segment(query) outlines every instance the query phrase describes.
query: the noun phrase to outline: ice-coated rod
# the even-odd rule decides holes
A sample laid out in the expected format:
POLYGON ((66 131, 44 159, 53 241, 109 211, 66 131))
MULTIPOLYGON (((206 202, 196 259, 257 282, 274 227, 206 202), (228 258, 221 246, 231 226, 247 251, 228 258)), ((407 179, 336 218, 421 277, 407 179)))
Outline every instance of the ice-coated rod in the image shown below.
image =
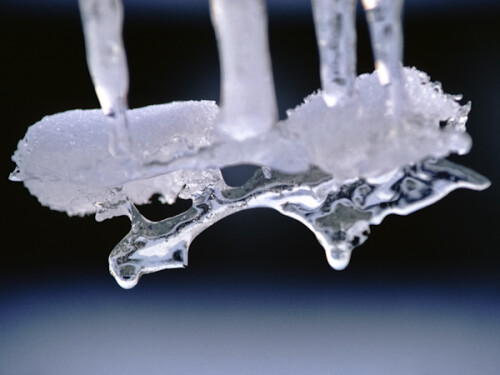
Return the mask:
POLYGON ((129 155, 130 143, 126 114, 127 106, 127 97, 129 85, 129 80, 127 62, 122 36, 123 16, 123 6, 121 0, 79 0, 79 4, 85 40, 87 61, 89 70, 100 105, 104 113, 108 118, 109 152, 115 156, 125 156, 129 155))
POLYGON ((210 0, 210 11, 218 46, 221 69, 221 112, 217 127, 218 132, 235 140, 242 140, 254 137, 267 132, 277 120, 277 107, 271 65, 268 42, 266 7, 264 0, 210 0))
POLYGON ((312 5, 316 35, 319 53, 320 63, 320 75, 323 92, 323 98, 328 106, 333 106, 337 103, 344 97, 349 96, 353 94, 356 75, 356 37, 355 18, 356 0, 312 0, 312 5))

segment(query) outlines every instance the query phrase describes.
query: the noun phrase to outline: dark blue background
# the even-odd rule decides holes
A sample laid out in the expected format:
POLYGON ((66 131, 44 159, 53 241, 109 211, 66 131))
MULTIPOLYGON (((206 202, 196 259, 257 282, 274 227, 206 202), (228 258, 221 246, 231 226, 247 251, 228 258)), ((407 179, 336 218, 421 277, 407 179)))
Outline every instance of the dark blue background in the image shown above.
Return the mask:
MULTIPOLYGON (((179 373, 248 374, 252 373, 431 374, 500 374, 500 259, 497 235, 499 230, 500 138, 500 7, 496 1, 442 2, 408 1, 405 14, 405 65, 418 67, 443 84, 444 91, 462 95, 473 104, 467 129, 475 141, 470 155, 451 158, 489 177, 494 185, 484 192, 456 191, 439 203, 407 217, 391 216, 373 230, 368 242, 354 251, 350 267, 340 273, 329 268, 322 249, 307 228, 270 210, 254 210, 231 216, 204 232, 191 246, 188 268, 144 276, 136 288, 127 292, 118 287, 107 271, 107 255, 129 228, 125 217, 97 224, 92 217, 72 218, 39 205, 21 184, 6 181, 14 165, 9 159, 27 128, 45 115, 76 108, 93 108, 98 106, 87 70, 79 17, 76 2, 8 1, 0 2, 0 81, 2 188, 3 204, 0 287, 0 374, 80 374, 179 373)), ((206 3, 197 1, 187 7, 178 2, 170 7, 151 2, 150 8, 126 2, 125 42, 129 61, 131 81, 129 101, 132 108, 179 100, 219 99, 219 72, 216 46, 206 3)), ((315 38, 310 10, 306 1, 270 3, 270 43, 280 114, 295 106, 320 86, 315 38)), ((372 61, 364 20, 359 16, 358 72, 371 72, 372 61)), ((157 205, 142 208, 145 214, 156 220, 180 211, 182 204, 170 208, 157 205)), ((232 178, 245 180, 245 170, 231 171, 232 178)))

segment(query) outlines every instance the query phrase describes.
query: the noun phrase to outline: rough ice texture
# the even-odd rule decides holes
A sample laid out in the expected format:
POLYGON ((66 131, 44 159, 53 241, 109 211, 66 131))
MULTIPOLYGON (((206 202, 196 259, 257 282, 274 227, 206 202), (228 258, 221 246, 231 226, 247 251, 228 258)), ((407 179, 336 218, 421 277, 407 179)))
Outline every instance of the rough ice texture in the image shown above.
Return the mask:
POLYGON ((288 112, 288 119, 278 124, 287 131, 295 135, 299 147, 307 150, 308 160, 313 164, 332 174, 339 183, 358 177, 371 178, 384 175, 405 165, 420 160, 428 156, 443 157, 451 153, 463 154, 469 151, 472 142, 464 126, 470 106, 459 104, 453 96, 443 93, 439 84, 432 83, 426 74, 415 69, 406 68, 404 72, 403 88, 405 97, 399 117, 388 114, 385 99, 388 87, 380 85, 375 74, 360 76, 357 81, 358 90, 357 97, 333 107, 328 107, 323 100, 320 92, 312 95, 305 99, 305 103, 294 110, 288 112), (447 126, 441 126, 442 122, 446 122, 447 126))
POLYGON ((464 126, 469 108, 458 103, 455 97, 443 93, 439 84, 432 83, 427 75, 415 69, 405 68, 403 76, 405 99, 400 116, 387 115, 384 99, 386 87, 380 85, 375 74, 359 76, 357 80, 358 94, 352 98, 334 107, 328 107, 322 99, 321 92, 309 96, 301 106, 288 112, 288 118, 276 124, 268 133, 240 142, 217 137, 214 129, 218 108, 214 102, 177 102, 146 107, 128 111, 132 158, 128 159, 113 158, 108 151, 105 117, 100 110, 75 110, 45 117, 29 129, 13 157, 18 167, 10 178, 24 181, 27 188, 45 205, 73 216, 101 212, 101 219, 125 213, 121 210, 111 209, 127 199, 136 204, 146 203, 152 194, 159 193, 164 201, 171 203, 179 196, 187 198, 209 186, 219 183, 219 169, 225 166, 246 163, 261 165, 289 173, 301 173, 314 165, 333 177, 338 186, 357 178, 378 179, 382 176, 390 176, 403 166, 419 161, 429 156, 441 158, 451 153, 466 153, 472 144, 464 126))
MULTIPOLYGON (((66 211, 70 215, 82 215, 96 212, 96 204, 101 205, 121 199, 127 195, 136 203, 145 203, 153 193, 160 193, 167 202, 173 202, 182 189, 184 184, 177 176, 184 175, 179 170, 172 174, 158 173, 155 163, 172 162, 187 155, 195 153, 212 142, 213 121, 217 113, 217 107, 214 102, 184 102, 165 105, 150 106, 128 111, 130 133, 133 140, 131 151, 137 158, 128 160, 114 158, 109 154, 107 140, 106 118, 100 110, 74 110, 45 117, 29 129, 24 139, 20 141, 13 159, 18 165, 13 178, 23 180, 32 194, 36 195, 41 203, 55 210, 66 211)), ((161 170, 171 171, 167 163, 161 170)), ((196 185, 196 178, 190 181, 196 185)))

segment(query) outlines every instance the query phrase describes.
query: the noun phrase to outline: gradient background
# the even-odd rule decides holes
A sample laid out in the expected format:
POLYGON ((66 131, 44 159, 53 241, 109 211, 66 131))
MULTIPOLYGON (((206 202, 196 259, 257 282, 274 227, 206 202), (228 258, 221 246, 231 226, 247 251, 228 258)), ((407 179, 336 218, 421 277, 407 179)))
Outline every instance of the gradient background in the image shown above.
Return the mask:
MULTIPOLYGON (((304 226, 271 210, 253 210, 233 215, 205 231, 191 246, 188 268, 144 276, 136 289, 122 290, 108 274, 107 255, 129 228, 126 217, 98 223, 92 217, 72 218, 39 205, 21 184, 6 181, 14 166, 10 157, 29 126, 48 114, 78 108, 98 107, 86 66, 82 35, 76 0, 1 0, 0 13, 1 199, 5 210, 2 223, 0 290, 0 375, 111 374, 322 374, 500 374, 500 260, 498 240, 500 199, 498 187, 500 183, 500 4, 496 1, 407 1, 405 12, 405 65, 416 66, 443 84, 446 93, 461 93, 474 104, 467 127, 475 142, 470 155, 453 159, 489 177, 494 185, 484 192, 457 191, 437 204, 406 217, 389 216, 381 226, 373 227, 369 241, 354 251, 350 267, 340 272, 331 270, 315 238, 304 226)), ((125 43, 128 54, 131 80, 129 102, 131 107, 181 100, 219 99, 219 72, 216 46, 206 1, 126 1, 125 43)), ((270 45, 281 116, 320 86, 314 30, 308 0, 270 1, 270 45)), ((371 72, 372 60, 364 20, 359 14, 358 72, 371 72)), ((169 208, 156 205, 141 208, 151 219, 160 219, 185 209, 186 202, 169 208)), ((245 169, 227 171, 234 181, 245 181, 245 169)))

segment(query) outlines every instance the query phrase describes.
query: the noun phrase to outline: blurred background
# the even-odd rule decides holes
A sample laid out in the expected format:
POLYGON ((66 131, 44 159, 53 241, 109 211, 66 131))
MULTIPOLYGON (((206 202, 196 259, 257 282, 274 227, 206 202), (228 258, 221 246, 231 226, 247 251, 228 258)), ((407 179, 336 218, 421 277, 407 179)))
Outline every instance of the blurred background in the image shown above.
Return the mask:
MULTIPOLYGON (((1 201, 6 210, 2 222, 0 290, 0 373, 5 375, 120 374, 144 373, 149 374, 326 374, 500 374, 500 250, 496 236, 499 229, 500 186, 500 3, 496 1, 407 0, 404 13, 405 63, 426 72, 449 93, 460 94, 473 103, 467 129, 475 141, 470 155, 450 158, 489 177, 493 184, 486 192, 459 190, 434 205, 407 217, 390 216, 379 226, 373 227, 369 241, 354 251, 350 266, 340 273, 329 268, 321 246, 304 226, 271 210, 260 209, 239 213, 219 222, 197 238, 190 248, 188 269, 165 271, 143 277, 136 289, 122 290, 108 273, 107 255, 129 229, 128 219, 121 217, 98 224, 93 217, 73 218, 41 206, 21 184, 6 180, 14 165, 10 158, 29 126, 46 115, 77 108, 94 108, 99 106, 87 71, 82 33, 76 0, 1 0, 0 9, 1 201)), ((182 100, 219 99, 219 78, 217 49, 206 1, 130 1, 125 1, 125 39, 130 71, 130 107, 182 100)), ((269 0, 270 46, 281 117, 320 86, 316 45, 309 1, 305 0, 269 0)), ((373 63, 363 13, 358 12, 358 73, 371 72, 373 63)), ((140 208, 147 217, 158 220, 185 210, 190 204, 181 202, 169 207, 153 204, 140 208)), ((250 167, 224 171, 235 185, 249 177, 250 167)))

